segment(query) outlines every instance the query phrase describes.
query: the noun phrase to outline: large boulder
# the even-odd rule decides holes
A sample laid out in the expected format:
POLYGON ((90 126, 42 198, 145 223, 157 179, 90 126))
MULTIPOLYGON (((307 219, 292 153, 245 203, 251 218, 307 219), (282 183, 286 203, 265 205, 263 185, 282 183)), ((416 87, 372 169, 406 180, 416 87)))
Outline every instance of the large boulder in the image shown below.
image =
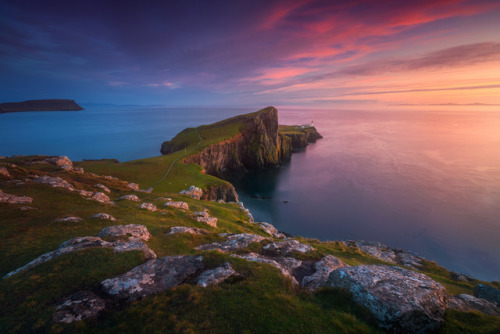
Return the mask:
POLYGON ((0 191, 0 202, 4 203, 17 204, 31 204, 33 200, 31 197, 23 196, 19 196, 11 194, 4 193, 1 189, 0 191))
POLYGON ((474 288, 473 293, 475 297, 476 297, 485 299, 495 304, 500 307, 500 290, 494 288, 490 286, 482 284, 479 284, 474 288))
POLYGON ((106 305, 105 301, 93 293, 88 291, 80 291, 76 293, 58 303, 56 307, 56 311, 53 316, 54 322, 69 323, 82 320, 90 317, 94 317, 103 310, 105 309, 106 305))
POLYGON ((179 193, 181 194, 185 194, 190 196, 195 199, 199 199, 198 200, 202 197, 203 193, 202 189, 197 187, 193 185, 191 185, 188 190, 183 190, 179 193))
POLYGON ((491 315, 500 316, 500 308, 495 305, 495 304, 484 299, 465 294, 462 294, 457 296, 453 296, 450 298, 448 307, 451 308, 466 312, 471 311, 479 311, 483 313, 491 315))
POLYGON ((148 241, 152 237, 146 226, 138 224, 129 224, 127 225, 119 225, 109 226, 102 229, 98 236, 101 237, 111 236, 115 237, 126 236, 132 237, 148 241))
POLYGON ((445 288, 427 276, 404 268, 381 265, 359 265, 361 266, 339 268, 330 273, 326 286, 346 289, 351 292, 353 300, 359 304, 366 307, 372 314, 381 328, 394 332, 403 333, 428 333, 436 330, 441 326, 449 298, 445 288))
POLYGON ((276 256, 285 256, 290 255, 295 252, 305 253, 310 251, 314 251, 313 247, 309 245, 301 243, 296 240, 284 240, 286 241, 273 242, 268 244, 263 247, 263 250, 268 254, 276 256))
POLYGON ((149 261, 132 269, 131 271, 117 277, 105 280, 101 284, 102 290, 107 294, 120 300, 134 301, 159 292, 165 291, 181 284, 192 278, 204 268, 202 256, 167 256, 159 259, 149 261))
POLYGON ((349 266, 339 259, 331 255, 327 255, 319 261, 314 264, 315 272, 311 275, 304 277, 302 281, 302 285, 310 290, 314 290, 324 286, 331 272, 336 269, 349 266))
POLYGON ((226 262, 222 266, 209 270, 203 272, 197 279, 197 285, 203 287, 207 287, 213 285, 217 285, 221 283, 230 277, 238 274, 232 267, 230 263, 226 262))
POLYGON ((263 237, 259 235, 242 233, 243 234, 232 234, 224 233, 220 235, 226 237, 226 241, 219 242, 215 242, 210 244, 206 244, 196 247, 196 249, 203 250, 217 250, 223 252, 230 252, 238 250, 246 247, 250 245, 251 243, 260 242, 264 240, 270 240, 270 238, 263 237))

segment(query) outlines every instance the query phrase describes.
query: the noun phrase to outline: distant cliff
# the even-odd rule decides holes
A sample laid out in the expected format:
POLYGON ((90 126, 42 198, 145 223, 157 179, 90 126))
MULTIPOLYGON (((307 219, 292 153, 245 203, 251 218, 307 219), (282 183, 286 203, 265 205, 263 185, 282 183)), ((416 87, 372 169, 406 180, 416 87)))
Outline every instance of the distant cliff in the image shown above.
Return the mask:
POLYGON ((22 102, 18 102, 0 103, 0 113, 15 112, 38 111, 74 111, 85 110, 73 100, 63 99, 45 99, 43 100, 30 100, 22 102))
POLYGON ((195 163, 201 165, 206 173, 211 175, 220 176, 229 171, 258 169, 277 166, 290 159, 292 151, 305 147, 308 143, 313 142, 322 137, 313 127, 302 128, 298 126, 278 126, 278 110, 273 107, 268 107, 257 112, 238 116, 216 123, 200 127, 196 129, 187 129, 180 133, 170 141, 163 143, 161 150, 162 154, 167 154, 184 149, 192 143, 193 131, 197 131, 202 138, 204 144, 183 159, 184 163, 195 163), (211 140, 207 134, 225 133, 229 134, 217 140, 211 140))

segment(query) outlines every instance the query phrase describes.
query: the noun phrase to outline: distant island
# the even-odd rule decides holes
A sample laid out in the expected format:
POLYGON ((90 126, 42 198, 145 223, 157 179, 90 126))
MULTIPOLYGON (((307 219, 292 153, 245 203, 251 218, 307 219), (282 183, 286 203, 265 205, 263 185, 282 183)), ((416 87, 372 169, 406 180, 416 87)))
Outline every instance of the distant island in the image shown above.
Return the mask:
POLYGON ((65 99, 42 99, 40 100, 29 100, 21 102, 16 102, 0 103, 0 113, 15 112, 40 111, 79 111, 85 109, 80 106, 73 100, 65 99))

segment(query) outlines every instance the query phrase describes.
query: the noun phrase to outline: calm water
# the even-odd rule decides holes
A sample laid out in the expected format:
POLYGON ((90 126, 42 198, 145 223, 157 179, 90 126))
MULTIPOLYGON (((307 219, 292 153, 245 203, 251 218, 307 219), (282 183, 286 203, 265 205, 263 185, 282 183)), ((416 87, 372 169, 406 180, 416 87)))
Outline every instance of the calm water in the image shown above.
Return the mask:
MULTIPOLYGON (((259 221, 269 221, 285 232, 328 240, 359 239, 380 241, 392 246, 410 249, 451 269, 487 280, 500 280, 500 113, 486 112, 420 112, 412 111, 388 112, 280 110, 280 122, 286 124, 306 123, 314 119, 317 129, 325 137, 302 152, 293 155, 291 163, 284 167, 250 174, 233 181, 241 199, 259 221), (256 194, 271 198, 267 199, 251 198, 256 194)), ((253 111, 258 108, 181 108, 94 107, 82 112, 26 113, 0 115, 0 155, 25 154, 64 154, 73 159, 112 157, 124 161, 157 155, 162 141, 170 138, 186 127, 208 123, 241 113, 253 111)))

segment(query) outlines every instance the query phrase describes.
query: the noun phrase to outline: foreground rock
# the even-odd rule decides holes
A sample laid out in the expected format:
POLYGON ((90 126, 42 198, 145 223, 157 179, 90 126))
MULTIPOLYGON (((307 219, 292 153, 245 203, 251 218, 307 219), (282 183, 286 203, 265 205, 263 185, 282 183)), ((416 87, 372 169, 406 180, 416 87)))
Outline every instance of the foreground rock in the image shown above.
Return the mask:
POLYGON ((119 200, 123 200, 136 201, 136 202, 140 201, 139 197, 138 197, 135 195, 124 195, 119 198, 119 200))
POLYGON ((112 248, 117 253, 138 250, 142 251, 146 259, 156 258, 156 254, 145 244, 141 241, 133 240, 125 242, 123 241, 107 242, 98 237, 86 236, 88 237, 78 237, 68 240, 61 244, 58 249, 44 254, 35 259, 29 263, 5 275, 3 278, 7 278, 22 271, 27 270, 58 257, 64 254, 90 248, 112 248))
POLYGON ((275 267, 280 271, 282 275, 292 280, 292 284, 298 285, 299 283, 293 274, 294 270, 298 268, 302 265, 302 261, 289 257, 281 257, 271 258, 252 252, 244 255, 234 255, 232 256, 244 259, 248 261, 264 263, 269 264, 275 267))
POLYGON ((227 261, 223 265, 214 269, 205 271, 198 277, 197 281, 197 285, 203 287, 207 287, 213 285, 217 285, 221 283, 230 277, 238 274, 227 261))
POLYGON ((331 255, 327 255, 313 265, 315 270, 314 274, 304 277, 302 281, 302 285, 310 290, 314 290, 324 286, 331 272, 336 269, 349 266, 339 259, 331 255))
POLYGON ((154 204, 150 203, 142 203, 139 207, 139 208, 144 209, 149 211, 154 212, 158 211, 157 207, 154 204))
POLYGON ((202 197, 203 193, 202 189, 194 186, 193 184, 192 186, 190 186, 188 190, 183 190, 179 193, 182 194, 188 195, 195 199, 199 199, 198 200, 202 197))
POLYGON ((192 227, 178 226, 176 227, 172 227, 169 233, 169 234, 182 233, 198 234, 201 235, 209 233, 206 230, 192 227))
POLYGON ((422 262, 423 258, 414 253, 410 251, 397 248, 392 248, 378 242, 362 241, 348 241, 346 244, 349 246, 353 246, 357 247, 362 251, 376 258, 390 263, 402 265, 419 270, 422 266, 422 262))
POLYGON ((476 297, 485 299, 495 304, 500 307, 500 290, 494 288, 490 286, 482 284, 479 284, 474 288, 473 293, 475 297, 476 297))
POLYGON ((500 308, 495 305, 495 304, 484 299, 465 294, 462 294, 457 296, 453 296, 450 298, 448 307, 451 308, 466 312, 471 311, 479 311, 489 315, 500 316, 500 308))
POLYGON ((4 203, 17 204, 31 204, 33 200, 31 197, 23 196, 19 196, 11 194, 4 193, 1 189, 0 191, 0 202, 4 203))
POLYGON ((92 216, 91 217, 91 218, 105 220, 116 221, 116 217, 115 219, 112 215, 104 213, 98 213, 92 216))
POLYGON ((88 291, 80 291, 61 301, 56 307, 56 311, 53 316, 53 320, 56 322, 65 323, 70 323, 92 317, 94 317, 100 312, 106 308, 106 302, 93 293, 88 291))
POLYGON ((167 201, 164 206, 167 206, 176 208, 180 209, 189 210, 189 207, 187 203, 182 201, 167 201))
POLYGON ((263 250, 268 254, 275 256, 285 256, 290 255, 296 252, 304 253, 316 250, 312 246, 305 244, 301 243, 296 240, 285 240, 287 241, 273 242, 268 244, 263 247, 263 250))
POLYGON ((134 268, 130 271, 117 277, 105 280, 101 284, 102 290, 107 294, 120 300, 133 301, 138 300, 150 295, 170 289, 183 283, 194 277, 198 273, 203 270, 204 266, 202 261, 204 257, 198 256, 168 256, 158 259, 152 260, 134 268))
POLYGON ((58 187, 67 189, 71 191, 74 191, 75 189, 72 185, 63 179, 57 176, 53 177, 45 175, 44 176, 40 176, 34 179, 33 181, 37 183, 46 184, 47 184, 53 187, 58 187))
POLYGON ((127 225, 119 225, 109 226, 102 229, 98 236, 101 237, 111 236, 114 237, 127 236, 140 239, 147 241, 152 237, 148 230, 146 226, 137 224, 129 224, 127 225))
POLYGON ((380 327, 389 331, 405 333, 428 333, 436 330, 441 326, 444 314, 448 304, 448 295, 445 288, 425 275, 403 268, 378 265, 362 265, 354 267, 342 268, 332 271, 325 286, 344 288, 351 292, 353 300, 363 306, 367 307, 377 321, 380 327))
POLYGON ((206 244, 196 247, 196 249, 203 250, 218 250, 222 252, 230 252, 238 250, 246 247, 255 242, 260 242, 264 240, 271 240, 268 238, 253 234, 248 234, 244 233, 240 234, 232 234, 224 233, 220 235, 228 239, 225 241, 212 243, 210 244, 206 244))

